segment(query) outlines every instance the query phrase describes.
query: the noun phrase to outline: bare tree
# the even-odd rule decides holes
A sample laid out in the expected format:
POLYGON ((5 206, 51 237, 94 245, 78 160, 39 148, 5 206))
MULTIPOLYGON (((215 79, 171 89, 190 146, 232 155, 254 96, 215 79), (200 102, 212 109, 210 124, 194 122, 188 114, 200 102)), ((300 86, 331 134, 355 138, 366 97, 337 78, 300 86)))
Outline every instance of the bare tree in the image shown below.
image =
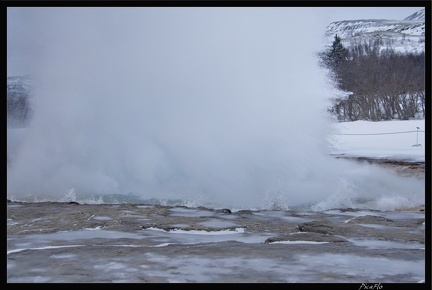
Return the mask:
POLYGON ((424 78, 425 60, 424 53, 417 54, 407 53, 397 53, 388 46, 384 49, 384 41, 380 36, 361 42, 352 42, 348 50, 344 48, 339 37, 336 35, 332 47, 327 51, 320 54, 321 64, 329 70, 329 75, 339 90, 353 92, 348 98, 335 98, 332 106, 329 110, 341 121, 369 120, 376 121, 384 120, 420 118, 425 116, 425 82, 424 78))

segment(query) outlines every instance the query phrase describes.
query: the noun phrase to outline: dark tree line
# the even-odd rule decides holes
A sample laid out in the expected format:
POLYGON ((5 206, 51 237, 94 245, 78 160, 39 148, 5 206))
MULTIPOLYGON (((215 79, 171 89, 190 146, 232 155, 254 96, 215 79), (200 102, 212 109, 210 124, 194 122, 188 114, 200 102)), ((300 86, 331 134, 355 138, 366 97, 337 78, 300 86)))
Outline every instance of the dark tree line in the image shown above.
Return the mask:
POLYGON ((7 88, 7 122, 8 127, 21 127, 26 125, 31 117, 32 111, 30 107, 29 100, 29 89, 25 87, 21 81, 14 82, 8 83, 7 88))
POLYGON ((321 64, 328 69, 330 76, 336 87, 342 91, 347 92, 346 96, 334 98, 330 110, 340 121, 370 120, 375 121, 397 119, 405 120, 425 117, 425 53, 398 53, 389 47, 381 50, 383 43, 378 39, 366 41, 359 43, 351 43, 348 49, 344 47, 339 36, 336 35, 331 47, 319 55, 321 64))

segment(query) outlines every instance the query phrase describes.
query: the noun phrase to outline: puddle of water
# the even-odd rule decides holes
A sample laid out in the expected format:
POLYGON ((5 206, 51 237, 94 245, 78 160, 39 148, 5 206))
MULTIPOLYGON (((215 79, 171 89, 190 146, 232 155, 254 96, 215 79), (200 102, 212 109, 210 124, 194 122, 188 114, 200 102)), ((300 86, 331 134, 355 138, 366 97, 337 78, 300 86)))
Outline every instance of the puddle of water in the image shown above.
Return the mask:
POLYGON ((389 241, 374 239, 362 239, 346 238, 347 240, 357 246, 369 248, 367 249, 419 249, 423 250, 425 249, 425 245, 420 243, 414 242, 403 242, 389 241))

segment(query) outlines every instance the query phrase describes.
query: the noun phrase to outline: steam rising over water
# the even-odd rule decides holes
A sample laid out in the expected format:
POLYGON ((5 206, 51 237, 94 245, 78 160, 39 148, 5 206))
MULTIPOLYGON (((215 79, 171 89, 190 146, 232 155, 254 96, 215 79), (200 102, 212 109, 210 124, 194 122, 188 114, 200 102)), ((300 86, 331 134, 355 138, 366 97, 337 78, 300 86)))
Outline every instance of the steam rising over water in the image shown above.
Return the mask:
POLYGON ((283 208, 313 203, 316 209, 355 205, 356 201, 371 202, 378 207, 383 200, 394 197, 402 203, 416 205, 424 200, 424 184, 414 178, 397 177, 375 166, 362 166, 330 158, 325 140, 330 131, 330 123, 325 113, 331 93, 325 73, 318 68, 316 54, 322 48, 321 37, 325 24, 319 23, 312 8, 70 8, 8 9, 8 44, 25 55, 26 67, 37 83, 32 100, 34 116, 8 169, 7 185, 8 197, 20 200, 59 200, 72 199, 82 202, 147 201, 244 208, 283 208))

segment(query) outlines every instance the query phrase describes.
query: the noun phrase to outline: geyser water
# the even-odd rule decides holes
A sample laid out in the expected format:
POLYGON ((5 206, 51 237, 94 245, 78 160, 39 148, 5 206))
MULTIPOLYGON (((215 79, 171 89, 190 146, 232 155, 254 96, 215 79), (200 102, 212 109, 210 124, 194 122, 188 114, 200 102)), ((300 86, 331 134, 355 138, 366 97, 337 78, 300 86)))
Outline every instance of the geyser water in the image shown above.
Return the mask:
POLYGON ((422 193, 422 183, 407 179, 401 180, 374 167, 362 168, 330 157, 326 141, 331 126, 326 111, 332 92, 325 72, 318 67, 316 53, 323 48, 321 40, 326 24, 317 21, 317 12, 309 8, 142 8, 8 8, 8 50, 21 51, 27 70, 36 80, 32 100, 34 116, 7 171, 7 193, 10 198, 21 200, 56 200, 75 199, 80 202, 149 201, 236 208, 287 208, 291 206, 328 202, 329 206, 340 204, 348 205, 356 198, 422 193))

